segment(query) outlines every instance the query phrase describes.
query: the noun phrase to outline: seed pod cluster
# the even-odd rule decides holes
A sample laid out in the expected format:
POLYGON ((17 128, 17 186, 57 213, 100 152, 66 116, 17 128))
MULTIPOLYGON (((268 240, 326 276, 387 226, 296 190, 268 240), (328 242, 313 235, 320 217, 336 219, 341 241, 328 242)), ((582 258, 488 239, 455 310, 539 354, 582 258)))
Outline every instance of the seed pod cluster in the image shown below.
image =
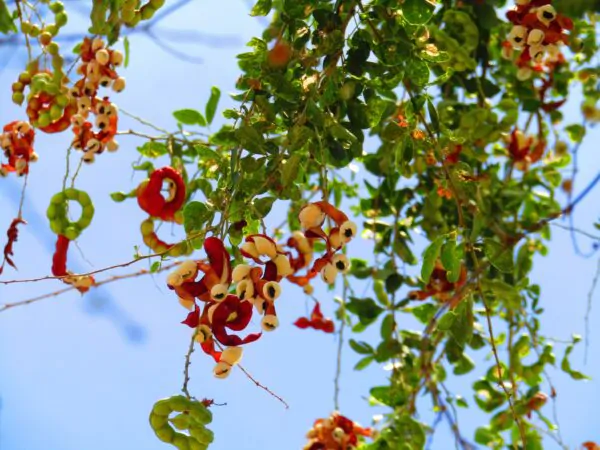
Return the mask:
POLYGON ((306 435, 309 441, 303 448, 303 450, 349 450, 357 448, 359 441, 359 437, 372 437, 372 430, 369 428, 364 428, 346 417, 334 411, 329 418, 316 420, 313 426, 306 435))
POLYGON ((35 133, 33 128, 28 122, 14 121, 4 126, 3 131, 0 135, 0 145, 4 156, 8 161, 0 166, 0 176, 4 176, 11 172, 15 172, 19 177, 29 173, 29 163, 37 161, 38 157, 33 148, 35 133))
MULTIPOLYGON (((261 337, 263 333, 252 333, 242 337, 232 334, 227 330, 244 331, 249 324, 255 310, 261 317, 261 329, 267 332, 275 330, 279 325, 275 304, 282 293, 280 282, 286 278, 292 282, 305 288, 305 292, 310 292, 308 283, 319 271, 312 267, 306 275, 299 275, 298 271, 308 268, 313 258, 313 240, 325 239, 328 251, 319 260, 326 278, 349 269, 349 262, 343 254, 337 252, 356 235, 356 225, 348 220, 347 215, 325 202, 319 202, 309 205, 301 211, 301 221, 307 229, 304 233, 298 231, 283 245, 278 245, 275 240, 264 234, 247 235, 239 250, 242 256, 251 262, 231 266, 231 257, 222 240, 215 237, 206 238, 204 244, 207 260, 187 260, 167 276, 167 286, 177 294, 180 304, 191 311, 182 323, 195 330, 196 339, 205 353, 213 358, 216 364, 213 373, 217 378, 226 378, 242 356, 241 346, 253 342, 261 337), (336 224, 327 234, 321 229, 326 216, 331 218, 336 224), (297 252, 294 256, 286 247, 297 252)), ((324 318, 318 306, 305 326, 297 325, 303 328, 311 327, 333 333, 333 321, 324 318)), ((148 224, 142 234, 149 235, 154 229, 148 224)), ((147 188, 139 191, 145 195, 147 188)))
POLYGON ((156 435, 161 441, 171 444, 180 450, 206 450, 214 439, 214 433, 205 426, 212 422, 212 413, 203 402, 195 401, 180 395, 160 400, 155 403, 149 416, 150 425, 156 435), (179 413, 171 417, 172 413, 179 413), (184 430, 187 434, 179 432, 184 430))
POLYGON ((552 0, 517 0, 514 8, 507 12, 507 18, 513 25, 502 50, 503 57, 512 60, 515 51, 520 52, 515 62, 518 69, 517 78, 523 81, 531 78, 534 72, 551 71, 556 64, 563 64, 565 60, 560 47, 568 43, 568 35, 566 31, 573 29, 573 21, 567 17, 557 13, 552 4, 552 0))

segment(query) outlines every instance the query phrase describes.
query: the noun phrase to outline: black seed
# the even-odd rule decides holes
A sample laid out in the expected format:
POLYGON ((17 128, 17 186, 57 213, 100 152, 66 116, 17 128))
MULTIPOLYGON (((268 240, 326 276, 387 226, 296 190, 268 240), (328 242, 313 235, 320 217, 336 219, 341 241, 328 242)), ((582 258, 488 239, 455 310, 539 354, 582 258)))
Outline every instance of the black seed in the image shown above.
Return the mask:
POLYGON ((345 269, 345 265, 344 262, 340 261, 339 261, 337 262, 336 263, 336 267, 339 271, 343 271, 345 269))
POLYGON ((553 13, 548 11, 544 11, 542 15, 545 19, 549 19, 550 20, 554 18, 554 14, 553 13))
POLYGON ((353 231, 349 228, 345 230, 344 231, 344 236, 347 238, 349 238, 353 236, 353 231))
POLYGON ((276 289, 272 286, 271 285, 268 289, 268 293, 271 298, 274 298, 276 294, 276 289))
POLYGON ((523 41, 523 38, 517 37, 514 38, 514 39, 516 43, 519 43, 523 41))

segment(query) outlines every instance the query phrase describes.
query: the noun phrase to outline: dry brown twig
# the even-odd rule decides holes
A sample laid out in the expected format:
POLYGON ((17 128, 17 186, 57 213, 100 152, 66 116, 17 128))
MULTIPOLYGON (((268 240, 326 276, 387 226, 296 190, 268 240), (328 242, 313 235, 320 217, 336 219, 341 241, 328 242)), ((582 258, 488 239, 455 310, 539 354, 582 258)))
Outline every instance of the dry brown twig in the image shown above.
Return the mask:
MULTIPOLYGON (((115 275, 95 283, 92 287, 95 288, 106 284, 125 279, 133 278, 149 274, 162 272, 170 269, 180 264, 180 262, 176 262, 164 266, 153 272, 147 269, 143 269, 139 271, 132 273, 120 275, 115 275)), ((68 292, 76 290, 76 287, 68 287, 54 292, 27 299, 12 303, 0 304, 0 312, 2 312, 15 307, 22 306, 37 302, 49 298, 55 297, 68 292)))

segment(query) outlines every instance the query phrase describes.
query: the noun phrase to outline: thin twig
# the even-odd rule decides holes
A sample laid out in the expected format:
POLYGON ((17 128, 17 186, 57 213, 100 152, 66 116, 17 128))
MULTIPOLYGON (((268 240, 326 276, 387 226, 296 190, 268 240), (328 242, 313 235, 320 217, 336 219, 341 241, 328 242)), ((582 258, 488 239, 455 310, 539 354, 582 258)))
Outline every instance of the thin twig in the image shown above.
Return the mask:
POLYGON ((191 364, 191 356, 194 351, 195 341, 196 337, 198 333, 197 328, 193 334, 185 357, 184 374, 184 380, 182 390, 188 399, 196 399, 190 395, 188 388, 188 384, 190 380, 189 372, 189 368, 191 364))
POLYGON ((341 313, 341 322, 339 334, 339 339, 337 351, 336 366, 336 371, 334 381, 334 410, 339 411, 340 409, 339 403, 340 383, 342 359, 342 354, 344 341, 343 334, 346 324, 346 316, 345 307, 349 282, 346 275, 343 276, 344 284, 342 298, 340 305, 341 313))
MULTIPOLYGON (((50 293, 12 303, 0 304, 0 313, 8 309, 33 303, 49 298, 55 297, 68 292, 76 290, 76 287, 69 287, 50 293)), ((150 272, 149 270, 145 269, 129 274, 119 275, 112 276, 106 279, 95 283, 92 287, 96 288, 106 284, 125 279, 132 278, 152 273, 156 273, 168 270, 178 265, 179 261, 162 267, 155 272, 150 272)))
POLYGON ((588 293, 586 314, 585 315, 585 341, 584 360, 584 364, 587 364, 587 360, 589 345, 589 337, 590 335, 589 322, 592 306, 592 302, 594 293, 600 278, 600 259, 599 259, 595 275, 590 289, 588 293))
POLYGON ((281 397, 275 393, 267 387, 263 385, 252 376, 243 366, 238 364, 238 366, 247 377, 258 387, 264 390, 279 401, 284 405, 286 409, 289 409, 289 404, 281 397))

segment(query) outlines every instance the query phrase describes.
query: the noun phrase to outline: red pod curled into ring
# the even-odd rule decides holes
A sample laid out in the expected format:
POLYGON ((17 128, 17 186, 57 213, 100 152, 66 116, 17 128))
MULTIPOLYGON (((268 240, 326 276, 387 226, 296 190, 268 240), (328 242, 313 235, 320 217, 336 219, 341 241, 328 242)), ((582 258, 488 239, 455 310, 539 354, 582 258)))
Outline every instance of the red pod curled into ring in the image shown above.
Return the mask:
POLYGON ((184 205, 186 193, 185 184, 182 177, 176 170, 168 166, 154 171, 147 182, 142 183, 138 189, 137 197, 139 206, 146 212, 152 216, 159 218, 165 221, 174 221, 175 213, 184 205), (168 198, 164 198, 161 192, 163 182, 168 180, 173 183, 168 198))

